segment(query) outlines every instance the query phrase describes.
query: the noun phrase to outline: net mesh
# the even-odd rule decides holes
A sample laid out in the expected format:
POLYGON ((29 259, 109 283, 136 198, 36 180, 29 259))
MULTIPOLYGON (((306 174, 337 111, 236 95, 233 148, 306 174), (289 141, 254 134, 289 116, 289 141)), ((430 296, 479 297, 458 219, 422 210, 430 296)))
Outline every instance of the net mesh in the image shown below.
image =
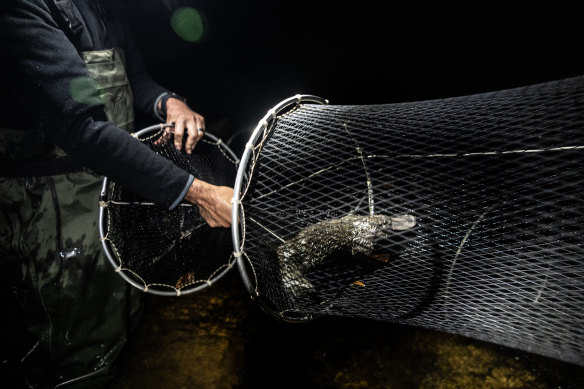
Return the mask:
MULTIPOLYGON (((107 253, 116 270, 128 281, 137 287, 152 293, 173 295, 190 292, 209 286, 233 266, 230 229, 224 228, 210 228, 194 205, 183 200, 172 212, 148 202, 119 185, 105 180, 106 190, 100 203, 103 214, 101 220, 103 229, 102 238, 107 253)), ((141 133, 140 140, 152 149, 198 179, 217 185, 233 186, 238 162, 229 148, 220 140, 209 134, 199 141, 191 155, 176 150, 172 141, 159 145, 154 144, 163 132, 157 127, 141 133)))
POLYGON ((301 104, 277 117, 249 147, 251 156, 244 170, 250 179, 244 181, 239 197, 240 230, 234 244, 240 249, 242 278, 248 279, 250 292, 278 316, 294 320, 329 315, 375 319, 433 329, 458 334, 584 365, 584 76, 530 86, 455 98, 382 105, 345 106, 301 104), (392 224, 392 218, 408 218, 414 224, 401 229, 392 224))

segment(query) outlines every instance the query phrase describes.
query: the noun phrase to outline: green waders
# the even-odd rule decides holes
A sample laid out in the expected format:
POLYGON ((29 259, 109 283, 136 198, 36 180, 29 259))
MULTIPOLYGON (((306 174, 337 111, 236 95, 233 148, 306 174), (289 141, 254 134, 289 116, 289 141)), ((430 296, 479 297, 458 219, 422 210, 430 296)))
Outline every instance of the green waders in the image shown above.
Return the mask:
MULTIPOLYGON (((127 283, 115 272, 102 250, 98 230, 98 203, 102 178, 88 170, 45 176, 36 176, 34 171, 27 177, 0 178, 0 249, 2 278, 9 283, 24 311, 26 329, 37 341, 27 353, 21 356, 25 379, 31 387, 86 388, 101 385, 112 376, 112 365, 126 341, 128 331, 139 319, 141 292, 127 283)), ((91 76, 100 90, 108 120, 131 132, 133 124, 133 100, 123 63, 124 59, 119 49, 81 53, 91 76)), ((54 146, 38 147, 27 147, 22 131, 0 130, 0 152, 3 157, 14 162, 38 160, 39 153, 48 161, 55 161, 64 156, 63 152, 54 146)))

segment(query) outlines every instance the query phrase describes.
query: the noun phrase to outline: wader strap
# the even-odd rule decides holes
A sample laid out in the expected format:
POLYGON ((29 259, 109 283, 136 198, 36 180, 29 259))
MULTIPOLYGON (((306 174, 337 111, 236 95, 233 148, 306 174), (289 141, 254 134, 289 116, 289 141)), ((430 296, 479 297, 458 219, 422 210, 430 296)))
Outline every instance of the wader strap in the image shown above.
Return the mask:
POLYGON ((53 15, 59 26, 73 43, 77 48, 79 41, 79 39, 83 31, 83 25, 75 14, 71 0, 44 0, 53 15))

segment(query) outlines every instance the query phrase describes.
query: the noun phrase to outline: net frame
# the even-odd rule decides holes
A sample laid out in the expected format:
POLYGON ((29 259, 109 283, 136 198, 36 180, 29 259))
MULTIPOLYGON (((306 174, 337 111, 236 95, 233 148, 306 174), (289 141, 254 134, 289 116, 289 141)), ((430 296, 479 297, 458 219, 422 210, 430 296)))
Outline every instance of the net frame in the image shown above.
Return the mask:
MULTIPOLYGON (((582 342, 582 277, 582 230, 581 193, 574 183, 581 182, 582 137, 584 76, 468 96, 393 104, 391 117, 383 109, 389 105, 312 107, 301 103, 329 104, 326 100, 314 96, 303 100, 301 95, 285 100, 271 109, 259 123, 246 146, 234 188, 232 223, 234 253, 241 276, 250 295, 264 311, 282 321, 303 322, 326 316, 363 317, 421 327, 466 336, 584 366, 582 342), (338 190, 335 174, 322 163, 314 148, 304 152, 297 151, 294 145, 299 139, 312 146, 329 129, 347 130, 343 123, 362 123, 355 128, 368 129, 371 139, 376 118, 391 120, 400 131, 392 140, 403 141, 401 147, 368 155, 371 161, 393 158, 422 161, 415 175, 424 167, 431 172, 438 166, 454 167, 452 172, 468 171, 482 161, 495 158, 500 164, 486 164, 474 173, 454 175, 449 171, 427 180, 438 185, 429 204, 440 203, 445 186, 457 184, 465 177, 480 177, 477 172, 504 181, 491 189, 487 180, 471 187, 457 186, 454 194, 468 189, 469 193, 463 200, 462 215, 443 219, 456 221, 461 228, 447 228, 440 224, 443 220, 429 211, 420 225, 426 243, 423 263, 441 265, 440 280, 432 278, 432 295, 437 303, 424 310, 422 305, 377 312, 376 300, 362 308, 357 300, 371 297, 360 292, 348 293, 331 309, 281 293, 284 276, 277 268, 275 248, 293 238, 286 228, 296 231, 308 214, 294 207, 304 207, 292 193, 283 194, 271 203, 261 200, 283 188, 290 192, 300 182, 316 176, 315 172, 331 172, 327 182, 307 189, 302 199, 309 202, 306 193, 317 193, 318 187, 338 190), (448 134, 449 126, 466 122, 465 118, 477 119, 479 136, 462 131, 446 145, 426 143, 427 147, 419 150, 411 145, 435 131, 434 124, 439 122, 437 139, 448 134), (480 261, 463 262, 463 248, 476 259, 487 259, 492 284, 482 278, 480 261), (493 203, 484 199, 501 189, 504 196, 493 196, 498 202, 518 188, 521 196, 518 202, 493 203), (263 220, 252 213, 280 211, 291 216, 263 220), (448 113, 437 119, 428 115, 436 105, 448 113), (454 299, 467 296, 465 286, 472 287, 480 286, 470 293, 469 305, 454 299), (467 116, 457 116, 454 107, 460 103, 469 110, 467 116), (498 292, 482 301, 475 300, 481 291, 498 292), (425 132, 404 136, 408 129, 420 126, 425 132), (462 274, 470 278, 458 281, 457 291, 453 281, 462 274), (558 234, 556 226, 563 228, 555 245, 552 234, 558 234), (493 262, 497 253, 510 262, 493 262), (311 168, 304 169, 303 163, 291 163, 297 159, 301 162, 310 161, 311 168), (368 113, 363 122, 358 122, 354 116, 368 113), (511 227, 518 227, 508 239, 505 235, 511 227), (440 233, 447 233, 446 245, 442 245, 440 233), (518 124, 521 118, 527 118, 525 129, 518 124), (446 173, 455 178, 442 184, 446 173), (492 118, 496 123, 482 123, 483 118, 492 118), (251 177, 251 182, 241 177, 244 171, 251 177), (506 248, 509 241, 523 244, 506 248), (568 170, 557 170, 558 162, 568 170), (544 175, 532 177, 530 170, 544 175), (344 303, 353 303, 342 311, 344 303), (432 223, 435 230, 425 228, 432 223), (536 275, 526 272, 540 270, 536 275), (520 170, 509 169, 518 165, 520 170)), ((340 141, 335 133, 327 133, 327 151, 335 154, 339 145, 351 150, 351 157, 338 157, 337 166, 353 162, 351 169, 359 169, 361 138, 340 141)), ((370 192, 368 166, 360 172, 360 193, 370 192)), ((377 209, 377 201, 364 195, 357 208, 377 209)), ((404 181, 399 184, 427 196, 429 189, 404 181)), ((314 274, 316 289, 325 284, 322 277, 336 273, 314 274)), ((322 221, 328 212, 316 211, 311 223, 322 221)), ((314 201, 337 201, 328 193, 314 201)), ((409 206, 395 206, 392 211, 410 210, 409 206)), ((394 171, 406 165, 399 160, 394 171)), ((382 199, 379 210, 389 204, 382 199)), ((420 204, 408 198, 414 208, 420 204)), ((398 281, 393 287, 404 286, 398 281)))
POLYGON ((262 296, 257 288, 257 278, 252 265, 244 250, 245 224, 244 225, 245 216, 241 201, 245 195, 249 185, 248 178, 253 175, 253 171, 248 174, 247 164, 259 155, 263 143, 276 123, 279 115, 286 113, 304 103, 325 105, 330 104, 328 100, 318 96, 307 94, 299 94, 283 100, 268 111, 264 117, 260 120, 252 133, 241 157, 234 185, 234 194, 232 200, 232 224, 231 229, 233 246, 234 250, 233 255, 236 260, 243 283, 253 300, 268 314, 279 320, 287 322, 306 322, 314 319, 313 315, 284 315, 273 308, 269 302, 262 296), (250 273, 247 268, 246 260, 249 265, 250 273))
MULTIPOLYGON (((115 272, 131 285, 147 293, 160 296, 179 296, 201 291, 209 287, 222 278, 234 267, 236 258, 232 255, 206 279, 193 281, 184 287, 178 288, 172 285, 160 283, 148 283, 138 274, 131 269, 124 266, 124 262, 121 258, 115 245, 108 237, 109 230, 108 225, 109 221, 108 204, 109 195, 112 183, 108 178, 104 176, 99 203, 99 215, 98 226, 102 247, 115 272)), ((233 163, 236 169, 241 161, 235 154, 222 140, 206 130, 200 142, 214 143, 226 159, 233 163)), ((160 136, 165 128, 173 127, 173 124, 156 124, 140 130, 130 135, 141 141, 160 136)), ((184 206, 195 207, 194 204, 181 203, 177 206, 184 206)), ((148 202, 143 202, 144 206, 152 206, 155 204, 148 202)))

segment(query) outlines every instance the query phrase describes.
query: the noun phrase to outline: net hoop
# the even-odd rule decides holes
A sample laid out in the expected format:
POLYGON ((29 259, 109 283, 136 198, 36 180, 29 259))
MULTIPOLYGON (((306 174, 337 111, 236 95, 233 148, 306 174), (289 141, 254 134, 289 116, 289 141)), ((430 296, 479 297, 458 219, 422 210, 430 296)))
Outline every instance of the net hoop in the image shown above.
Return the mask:
POLYGON ((584 315, 581 308, 584 300, 584 207, 582 187, 584 183, 584 75, 576 77, 481 93, 428 100, 366 105, 302 104, 299 96, 284 101, 267 113, 249 139, 236 178, 232 213, 233 254, 248 292, 264 311, 283 321, 298 322, 326 317, 364 318, 449 333, 584 366, 584 315))
POLYGON ((269 110, 266 114, 260 121, 252 133, 241 157, 234 185, 234 194, 232 200, 232 225, 231 229, 234 253, 241 278, 252 299, 267 313, 280 320, 288 322, 302 322, 314 320, 311 315, 298 315, 292 312, 279 312, 273 309, 257 290, 248 271, 245 263, 246 257, 243 247, 244 243, 240 236, 240 215, 243 221, 243 209, 241 205, 241 200, 245 193, 242 193, 243 185, 248 176, 247 165, 254 153, 254 149, 260 140, 269 134, 276 122, 279 115, 292 109, 304 103, 325 105, 330 102, 323 98, 313 95, 303 94, 298 94, 282 101, 269 110))
MULTIPOLYGON (((160 285, 140 283, 134 278, 128 275, 126 269, 122 269, 121 262, 115 252, 115 248, 107 238, 107 206, 106 201, 110 184, 108 178, 104 176, 100 197, 98 226, 102 247, 110 263, 118 274, 127 282, 131 285, 147 293, 160 296, 179 296, 189 294, 200 291, 209 287, 223 277, 234 267, 235 261, 233 254, 222 268, 218 268, 215 273, 204 282, 199 282, 181 289, 161 289, 160 285)), ((227 145, 214 135, 206 131, 202 139, 216 144, 227 157, 232 159, 237 167, 239 163, 239 159, 227 145)), ((169 124, 157 124, 142 129, 132 134, 135 138, 140 139, 151 136, 155 133, 173 125, 169 124)), ((134 277, 140 277, 134 273, 134 277)))

